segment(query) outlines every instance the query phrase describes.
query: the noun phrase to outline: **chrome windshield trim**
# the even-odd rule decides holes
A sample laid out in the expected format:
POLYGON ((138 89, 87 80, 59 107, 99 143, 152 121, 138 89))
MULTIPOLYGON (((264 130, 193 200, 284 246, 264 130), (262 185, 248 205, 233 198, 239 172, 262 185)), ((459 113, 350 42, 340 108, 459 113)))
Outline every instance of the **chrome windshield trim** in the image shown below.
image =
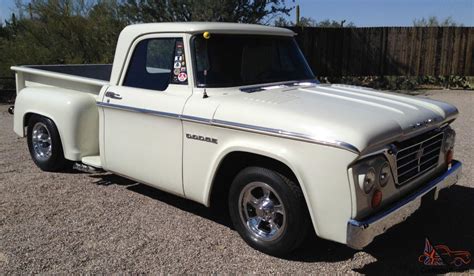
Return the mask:
POLYGON ((342 141, 334 140, 324 140, 304 134, 277 129, 239 123, 221 120, 208 119, 200 117, 157 111, 114 104, 99 102, 96 104, 101 107, 117 109, 127 111, 142 113, 162 117, 197 123, 204 124, 231 129, 240 130, 256 133, 285 138, 300 141, 323 145, 337 148, 347 150, 356 154, 360 154, 360 151, 353 145, 342 141))
POLYGON ((256 92, 265 90, 266 88, 279 86, 287 88, 290 87, 294 87, 302 85, 308 86, 309 85, 313 86, 319 84, 319 81, 315 79, 309 79, 305 80, 298 80, 288 81, 269 83, 261 85, 251 85, 240 88, 239 89, 240 91, 248 93, 256 92))

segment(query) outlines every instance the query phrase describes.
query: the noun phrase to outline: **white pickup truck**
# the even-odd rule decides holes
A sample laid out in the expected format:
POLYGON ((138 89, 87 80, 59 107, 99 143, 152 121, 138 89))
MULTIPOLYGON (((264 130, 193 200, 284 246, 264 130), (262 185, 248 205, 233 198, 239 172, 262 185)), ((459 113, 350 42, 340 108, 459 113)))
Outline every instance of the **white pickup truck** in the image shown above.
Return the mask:
POLYGON ((14 111, 14 131, 21 137, 26 136, 32 159, 44 171, 58 171, 75 163, 76 168, 90 171, 96 168, 117 174, 206 205, 223 204, 220 208, 228 208, 233 225, 244 240, 254 248, 273 255, 286 255, 300 245, 309 231, 315 231, 319 237, 360 249, 368 245, 376 237, 420 208, 422 197, 437 198, 439 191, 456 183, 461 172, 461 163, 452 159, 455 133, 450 126, 459 113, 453 105, 433 100, 377 91, 355 86, 318 84, 294 39, 295 33, 286 29, 264 26, 227 23, 156 23, 133 25, 125 28, 120 34, 113 65, 64 65, 11 67, 16 73, 17 96, 14 111))

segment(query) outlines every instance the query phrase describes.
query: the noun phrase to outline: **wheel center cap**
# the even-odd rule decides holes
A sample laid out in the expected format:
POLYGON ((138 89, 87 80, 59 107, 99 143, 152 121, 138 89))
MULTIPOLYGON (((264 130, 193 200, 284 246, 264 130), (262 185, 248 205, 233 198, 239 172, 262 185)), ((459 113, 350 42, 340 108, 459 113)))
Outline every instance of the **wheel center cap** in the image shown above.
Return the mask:
POLYGON ((257 213, 258 216, 264 218, 262 219, 268 220, 272 218, 273 216, 274 208, 274 204, 271 200, 267 199, 266 199, 262 201, 256 209, 257 213))
POLYGON ((41 142, 45 143, 47 141, 48 137, 49 136, 43 133, 38 135, 38 140, 41 142))

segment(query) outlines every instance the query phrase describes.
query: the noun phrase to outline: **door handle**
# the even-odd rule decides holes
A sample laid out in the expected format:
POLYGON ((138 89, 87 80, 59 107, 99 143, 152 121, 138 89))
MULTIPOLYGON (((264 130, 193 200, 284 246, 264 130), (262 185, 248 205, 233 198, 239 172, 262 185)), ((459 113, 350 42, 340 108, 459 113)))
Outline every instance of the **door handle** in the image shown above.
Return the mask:
POLYGON ((117 99, 119 100, 123 98, 120 95, 120 94, 115 93, 111 91, 109 91, 105 93, 105 96, 113 99, 117 99))

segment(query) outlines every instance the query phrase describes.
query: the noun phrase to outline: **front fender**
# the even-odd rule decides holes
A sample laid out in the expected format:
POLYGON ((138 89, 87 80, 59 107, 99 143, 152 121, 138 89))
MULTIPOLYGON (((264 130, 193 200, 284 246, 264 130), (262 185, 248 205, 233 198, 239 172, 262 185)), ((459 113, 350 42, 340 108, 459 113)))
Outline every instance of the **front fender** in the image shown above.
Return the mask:
POLYGON ((344 243, 346 239, 347 220, 351 218, 351 195, 347 171, 348 165, 356 159, 358 155, 346 150, 315 144, 237 130, 233 130, 220 127, 191 123, 184 123, 185 132, 219 139, 217 144, 184 138, 184 152, 183 177, 185 194, 187 198, 200 202, 208 206, 214 177, 222 161, 229 154, 236 151, 253 153, 274 159, 288 166, 293 172, 297 178, 304 194, 315 230, 320 237, 344 243))

